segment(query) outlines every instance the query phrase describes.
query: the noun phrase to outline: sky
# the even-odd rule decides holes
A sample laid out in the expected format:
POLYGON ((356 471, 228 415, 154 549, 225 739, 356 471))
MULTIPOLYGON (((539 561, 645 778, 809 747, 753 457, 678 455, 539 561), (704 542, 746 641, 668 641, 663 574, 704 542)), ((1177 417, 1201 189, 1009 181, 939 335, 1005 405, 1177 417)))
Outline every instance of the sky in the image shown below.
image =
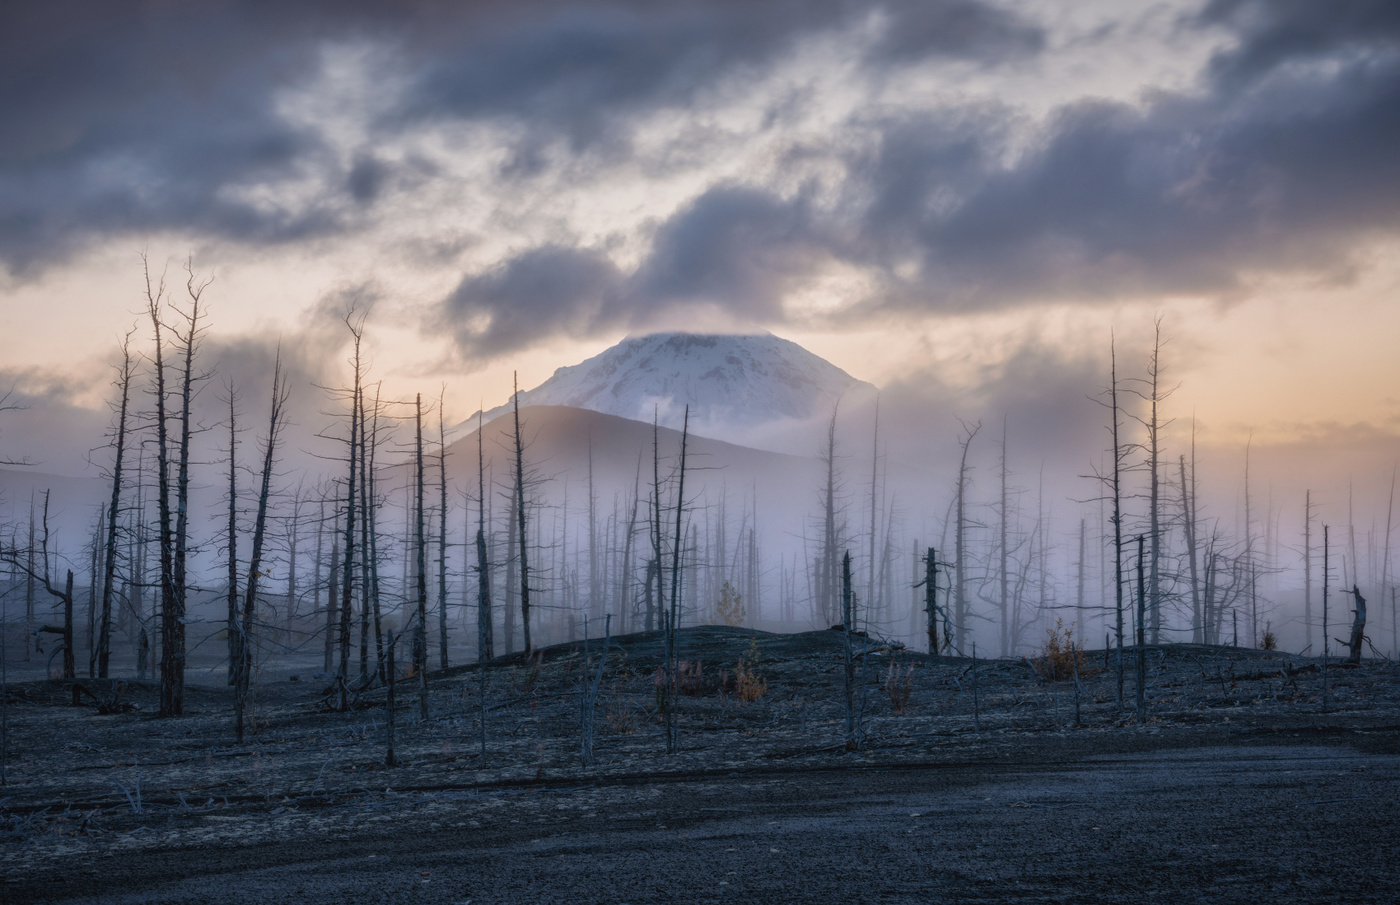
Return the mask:
POLYGON ((1194 418, 1203 445, 1235 450, 1247 442, 1315 463, 1359 444, 1393 455, 1400 435, 1400 253, 1400 6, 1384 0, 1221 0, 1148 3, 951 0, 676 2, 135 2, 5 4, 0 32, 0 386, 30 410, 0 419, 0 454, 72 472, 100 441, 113 356, 123 333, 143 322, 142 253, 180 296, 186 265, 209 278, 206 360, 222 382, 255 387, 279 340, 307 385, 344 380, 346 305, 370 309, 365 348, 387 394, 444 393, 453 418, 505 401, 515 371, 526 388, 636 332, 670 328, 774 331, 879 386, 920 393, 972 418, 1020 407, 1045 414, 1102 386, 1112 337, 1129 376, 1138 375, 1160 318, 1176 439, 1194 418))

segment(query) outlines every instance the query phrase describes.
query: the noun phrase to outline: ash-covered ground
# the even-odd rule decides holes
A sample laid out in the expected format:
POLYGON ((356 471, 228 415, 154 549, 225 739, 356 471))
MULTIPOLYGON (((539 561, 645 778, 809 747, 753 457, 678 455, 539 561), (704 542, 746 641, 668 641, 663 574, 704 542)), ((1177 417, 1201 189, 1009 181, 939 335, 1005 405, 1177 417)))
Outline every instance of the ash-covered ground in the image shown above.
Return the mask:
MULTIPOLYGON (((676 707, 679 751, 667 755, 657 693, 660 635, 614 638, 597 689, 592 765, 581 758, 584 655, 578 644, 430 674, 425 720, 416 677, 396 683, 395 766, 387 766, 386 690, 375 687, 336 713, 314 672, 287 663, 260 673, 248 735, 235 742, 231 691, 214 675, 188 689, 184 717, 157 718, 155 685, 85 681, 76 707, 70 681, 23 681, 7 687, 5 786, 0 791, 4 902, 419 902, 1038 901, 1394 901, 1400 840, 1393 804, 1400 795, 1400 666, 1370 659, 1357 668, 1319 659, 1229 647, 1163 646, 1146 650, 1146 720, 1135 715, 1135 652, 1128 650, 1121 706, 1115 652, 1087 652, 1080 663, 1031 661, 929 657, 857 637, 856 750, 848 747, 842 632, 775 635, 740 629, 695 627, 679 635, 685 687, 676 707), (485 755, 481 751, 482 673, 485 677, 485 755)), ((598 667, 603 644, 593 642, 588 667, 598 667)))

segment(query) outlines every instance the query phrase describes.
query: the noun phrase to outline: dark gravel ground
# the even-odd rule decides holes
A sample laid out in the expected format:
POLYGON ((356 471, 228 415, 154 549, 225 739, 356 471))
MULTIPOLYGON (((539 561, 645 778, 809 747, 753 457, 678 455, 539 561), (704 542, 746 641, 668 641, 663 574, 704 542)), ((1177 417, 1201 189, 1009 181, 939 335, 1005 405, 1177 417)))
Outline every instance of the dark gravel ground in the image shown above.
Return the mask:
POLYGON ((292 684, 286 668, 264 672, 253 736, 234 744, 226 688, 194 688, 184 718, 155 720, 153 689, 129 685, 122 697, 142 710, 100 716, 59 683, 29 682, 10 688, 7 784, 0 792, 2 902, 537 902, 917 901, 1230 902, 1395 901, 1400 843, 1393 803, 1400 799, 1400 669, 1386 661, 1329 670, 1326 705, 1317 661, 1269 652, 1178 646, 1149 650, 1148 720, 1141 725, 1119 706, 1111 658, 1090 654, 1080 681, 1044 681, 1023 661, 979 661, 878 650, 863 671, 865 737, 861 751, 845 751, 838 632, 781 637, 724 628, 686 631, 682 656, 705 663, 695 695, 681 700, 681 752, 666 756, 654 708, 655 637, 631 636, 609 658, 598 708, 597 763, 579 763, 579 651, 568 646, 548 650, 539 668, 517 659, 487 668, 488 758, 479 757, 477 671, 469 666, 432 677, 429 719, 417 717, 417 697, 401 693, 397 750, 405 766, 384 768, 384 693, 371 691, 351 713, 327 713, 307 676, 292 684), (767 691, 757 702, 740 703, 721 681, 755 640, 767 691), (908 709, 898 714, 883 686, 892 657, 901 676, 914 665, 908 709))

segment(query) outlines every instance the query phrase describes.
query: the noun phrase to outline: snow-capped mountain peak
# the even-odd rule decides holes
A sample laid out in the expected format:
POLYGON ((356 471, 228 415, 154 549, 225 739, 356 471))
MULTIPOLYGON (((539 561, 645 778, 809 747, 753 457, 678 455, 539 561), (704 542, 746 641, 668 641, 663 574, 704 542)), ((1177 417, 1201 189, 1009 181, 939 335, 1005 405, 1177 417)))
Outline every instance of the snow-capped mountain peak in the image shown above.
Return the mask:
MULTIPOLYGON (((520 405, 560 405, 589 409, 649 423, 656 413, 663 425, 679 428, 686 405, 690 406, 691 428, 699 434, 743 441, 770 434, 781 425, 827 417, 842 396, 853 390, 874 392, 874 388, 794 343, 770 334, 729 335, 672 332, 628 337, 600 354, 575 365, 560 368, 539 387, 520 393, 520 405)), ((507 410, 504 406, 486 415, 490 418, 507 410)))

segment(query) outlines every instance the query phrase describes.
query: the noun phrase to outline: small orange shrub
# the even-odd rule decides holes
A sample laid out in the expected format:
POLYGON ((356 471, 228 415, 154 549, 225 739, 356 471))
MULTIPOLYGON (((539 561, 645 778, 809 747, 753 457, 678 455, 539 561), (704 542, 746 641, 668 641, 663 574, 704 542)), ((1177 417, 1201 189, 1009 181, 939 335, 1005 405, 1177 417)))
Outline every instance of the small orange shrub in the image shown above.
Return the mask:
POLYGON ((1065 628, 1062 619, 1057 619, 1056 627, 1047 630, 1047 638, 1045 646, 1041 654, 1030 659, 1031 668, 1043 678, 1050 681, 1062 681, 1073 677, 1077 671, 1081 675, 1086 674, 1086 659, 1082 651, 1073 644, 1073 629, 1065 628))

